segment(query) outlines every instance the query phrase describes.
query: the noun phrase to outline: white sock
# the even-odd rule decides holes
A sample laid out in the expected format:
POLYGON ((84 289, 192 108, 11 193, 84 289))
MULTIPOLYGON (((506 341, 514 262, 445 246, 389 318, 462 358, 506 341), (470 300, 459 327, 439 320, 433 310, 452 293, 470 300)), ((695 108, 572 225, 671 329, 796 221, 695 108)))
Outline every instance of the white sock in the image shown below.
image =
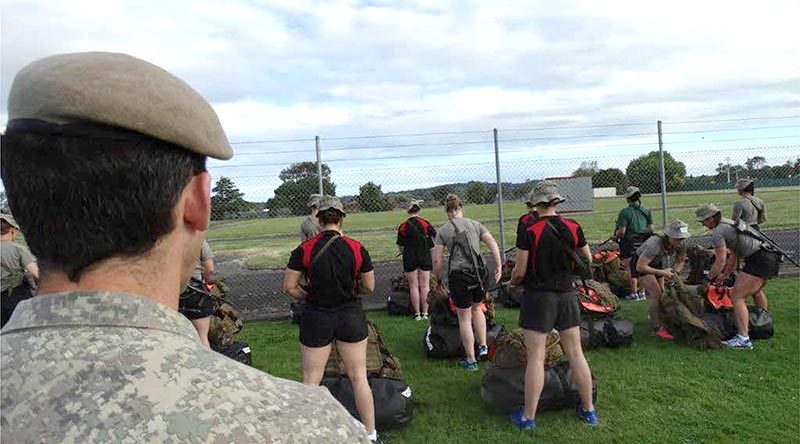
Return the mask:
POLYGON ((374 430, 370 433, 368 433, 368 439, 371 441, 376 441, 378 437, 377 432, 378 431, 374 430))
POLYGON ((749 336, 746 336, 739 334, 739 336, 741 340, 745 340, 749 341, 749 336))

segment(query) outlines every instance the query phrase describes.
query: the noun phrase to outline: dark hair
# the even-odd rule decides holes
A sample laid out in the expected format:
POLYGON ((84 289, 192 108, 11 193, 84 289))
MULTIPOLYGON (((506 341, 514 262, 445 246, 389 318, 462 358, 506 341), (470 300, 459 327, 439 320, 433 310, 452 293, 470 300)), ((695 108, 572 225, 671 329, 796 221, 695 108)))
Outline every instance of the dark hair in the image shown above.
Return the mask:
POLYGON ((637 192, 628 198, 626 199, 630 202, 635 202, 640 200, 641 198, 641 193, 639 192, 637 192))
MULTIPOLYGON (((123 129, 102 126, 106 135, 99 137, 74 135, 74 130, 81 124, 72 124, 71 135, 10 131, 2 137, 2 176, 10 206, 26 236, 26 241, 44 269, 53 269, 65 272, 70 280, 77 282, 82 272, 96 262, 116 256, 137 256, 149 251, 159 239, 174 229, 172 213, 181 193, 192 176, 205 171, 206 157, 191 153, 175 145, 123 129)), ((88 134, 99 125, 86 124, 88 134)))
POLYGON ((748 192, 752 194, 754 193, 754 183, 751 183, 743 189, 744 192, 748 192))
POLYGON ((407 212, 409 214, 413 214, 418 213, 422 210, 421 209, 419 205, 413 205, 407 212))
POLYGON ((333 208, 329 208, 325 210, 317 213, 317 217, 321 225, 336 224, 340 223, 344 215, 338 210, 333 208))
POLYGON ((719 225, 719 224, 721 220, 722 216, 721 212, 716 212, 712 217, 715 225, 719 225))
POLYGON ((8 222, 4 220, 0 220, 0 234, 3 235, 9 233, 12 227, 8 222))

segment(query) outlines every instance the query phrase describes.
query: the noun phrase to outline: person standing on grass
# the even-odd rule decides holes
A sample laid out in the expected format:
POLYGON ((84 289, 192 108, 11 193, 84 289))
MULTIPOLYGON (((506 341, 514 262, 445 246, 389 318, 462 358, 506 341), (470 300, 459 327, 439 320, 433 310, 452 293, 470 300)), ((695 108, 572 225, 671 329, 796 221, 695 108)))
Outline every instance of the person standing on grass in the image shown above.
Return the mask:
POLYGON ((192 324, 178 312, 179 296, 189 280, 209 225, 211 177, 206 170, 207 156, 226 161, 234 154, 212 106, 185 82, 157 66, 122 53, 90 52, 56 55, 33 62, 17 72, 8 94, 8 124, 1 138, 0 167, 9 204, 42 271, 36 297, 21 302, 0 334, 0 420, 3 442, 259 442, 282 443, 307 442, 368 443, 365 429, 326 391, 279 378, 237 362, 202 345, 192 324))
MULTIPOLYGON (((735 222, 742 220, 748 225, 760 230, 759 224, 766 222, 767 218, 766 203, 761 199, 754 196, 755 191, 753 179, 743 178, 736 181, 736 188, 740 198, 733 206, 731 219, 735 222)), ((764 309, 768 309, 768 300, 763 290, 760 290, 753 295, 755 305, 764 309)))
POLYGON ((591 372, 581 347, 579 298, 575 285, 576 275, 590 270, 591 254, 582 229, 578 223, 570 219, 563 218, 557 214, 557 205, 564 202, 555 183, 551 181, 541 181, 534 188, 531 203, 537 208, 540 219, 533 223, 516 242, 517 251, 515 267, 512 273, 511 285, 524 285, 524 295, 521 302, 519 324, 524 330, 524 337, 527 354, 524 391, 525 405, 510 415, 511 422, 522 430, 533 430, 536 426, 535 417, 545 378, 544 366, 547 334, 555 328, 559 332, 561 345, 568 357, 573 378, 581 398, 576 408, 578 417, 585 423, 591 426, 599 424, 593 404, 591 372))
POLYGON ((412 200, 408 205, 408 213, 410 217, 398 227, 397 244, 402 254, 404 272, 408 281, 411 302, 415 321, 428 320, 428 307, 427 298, 430 287, 430 273, 432 269, 432 261, 431 250, 436 231, 430 223, 419 216, 421 200, 412 200))
POLYGON ((703 204, 695 210, 697 220, 707 228, 713 230, 711 240, 712 247, 716 256, 707 276, 708 281, 719 285, 736 269, 740 258, 744 260, 744 266, 737 275, 732 290, 732 303, 737 326, 738 334, 731 339, 722 343, 727 347, 737 349, 752 349, 752 344, 749 338, 749 313, 745 301, 747 297, 763 290, 768 280, 778 275, 781 261, 781 253, 777 252, 767 243, 758 238, 756 234, 749 232, 746 224, 738 225, 733 220, 722 218, 720 210, 713 204, 703 204))
POLYGON ((461 340, 467 357, 459 361, 460 366, 470 371, 479 371, 475 353, 476 335, 478 347, 478 357, 483 358, 488 355, 486 318, 480 306, 486 295, 487 270, 480 254, 480 242, 485 243, 490 249, 495 266, 492 282, 496 283, 500 281, 502 263, 499 248, 494 238, 484 225, 479 222, 464 217, 462 204, 458 196, 451 194, 446 197, 445 209, 450 221, 437 230, 435 241, 433 268, 440 282, 447 276, 450 296, 456 306, 461 340), (446 268, 442 265, 445 248, 450 253, 446 268))
POLYGON ((340 199, 330 196, 323 196, 319 201, 317 217, 322 230, 318 235, 302 243, 291 254, 283 282, 283 290, 292 297, 305 300, 306 304, 300 321, 299 334, 303 372, 303 383, 310 386, 318 386, 321 382, 331 349, 332 342, 336 340, 337 351, 344 361, 347 373, 352 385, 357 410, 372 442, 377 440, 372 392, 368 382, 366 369, 367 321, 359 294, 373 292, 375 284, 374 269, 368 251, 358 242, 341 234, 345 212, 340 199), (300 285, 304 275, 308 284, 308 292, 300 285))
MULTIPOLYGON (((638 187, 630 186, 626 189, 625 196, 628 206, 621 210, 617 218, 615 235, 620 247, 620 257, 624 270, 630 267, 631 259, 636 251, 653 232, 653 223, 651 211, 643 207, 641 203, 641 193, 638 187)), ((630 293, 625 299, 631 301, 645 300, 644 295, 640 294, 637 277, 631 276, 629 283, 630 293)))
POLYGON ((301 242, 312 238, 318 234, 320 230, 320 226, 317 217, 316 217, 318 209, 319 201, 322 195, 318 194, 311 194, 306 205, 309 210, 309 215, 301 221, 300 232, 300 236, 301 242))
POLYGON ((215 303, 205 284, 211 282, 215 268, 212 251, 207 241, 203 240, 201 244, 200 254, 195 264, 189 283, 182 293, 179 302, 179 312, 189 319, 196 330, 202 344, 210 348, 208 337, 211 317, 216 309, 215 303))
POLYGON ((685 240, 691 236, 688 229, 688 225, 679 219, 673 219, 666 227, 662 236, 651 236, 642 246, 638 248, 631 262, 631 275, 638 277, 640 284, 647 290, 648 306, 648 312, 654 335, 660 339, 673 340, 673 336, 666 331, 659 319, 659 302, 665 286, 665 282, 673 279, 679 275, 685 263, 686 255, 686 249, 685 240), (669 267, 666 262, 670 255, 674 255, 674 266, 669 267))
POLYGON ((0 320, 0 328, 6 324, 19 302, 31 298, 36 284, 39 279, 39 271, 36 259, 26 247, 14 242, 19 232, 19 226, 10 214, 0 214, 0 309, 2 313, 0 320))

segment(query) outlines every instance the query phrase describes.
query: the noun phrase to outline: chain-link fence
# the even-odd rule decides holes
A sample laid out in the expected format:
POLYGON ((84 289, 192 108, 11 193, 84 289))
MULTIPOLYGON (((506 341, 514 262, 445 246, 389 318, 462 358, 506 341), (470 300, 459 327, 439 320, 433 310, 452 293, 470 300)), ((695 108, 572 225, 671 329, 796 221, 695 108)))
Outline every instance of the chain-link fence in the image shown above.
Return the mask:
POLYGON ((300 243, 300 224, 309 211, 306 205, 310 194, 320 192, 340 196, 348 213, 343 231, 364 244, 376 264, 377 290, 364 299, 367 307, 382 307, 390 290, 390 279, 402 272, 396 244, 397 226, 407 218, 406 205, 411 200, 423 200, 421 216, 438 226, 447 221, 442 202, 448 193, 458 194, 466 204, 465 216, 482 221, 506 250, 514 246, 517 218, 525 212, 524 197, 538 180, 556 178, 568 201, 563 207, 582 225, 589 242, 596 245, 612 236, 617 215, 627 202, 621 195, 629 184, 642 189, 642 204, 652 211, 657 232, 668 219, 679 218, 690 224, 694 243, 708 243, 708 231, 694 220, 694 208, 703 203, 716 203, 729 218, 733 203, 739 199, 734 185, 738 178, 755 178, 756 195, 767 203, 768 220, 761 228, 796 258, 800 249, 800 117, 782 117, 661 123, 619 123, 599 125, 372 136, 236 142, 236 158, 230 163, 211 163, 210 169, 215 178, 212 200, 212 225, 207 237, 216 256, 218 273, 230 282, 233 299, 248 320, 285 316, 290 300, 281 291, 282 273, 292 250, 300 243))

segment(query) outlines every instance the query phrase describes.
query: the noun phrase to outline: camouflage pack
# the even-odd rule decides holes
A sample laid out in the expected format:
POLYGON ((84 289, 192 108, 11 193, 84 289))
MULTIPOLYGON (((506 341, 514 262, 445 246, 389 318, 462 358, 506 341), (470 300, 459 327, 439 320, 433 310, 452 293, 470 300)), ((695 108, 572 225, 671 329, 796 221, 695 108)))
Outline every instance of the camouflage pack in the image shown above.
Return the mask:
MULTIPOLYGON (((517 328, 510 331, 501 333, 496 339, 493 351, 493 355, 489 353, 494 365, 501 368, 508 368, 525 367, 527 364, 527 351, 524 340, 524 332, 522 328, 517 328)), ((546 352, 545 363, 549 365, 554 364, 563 356, 563 351, 560 344, 560 338, 558 332, 551 332, 547 334, 546 345, 546 352)))
MULTIPOLYGON (((376 325, 368 321, 367 326, 368 331, 366 365, 368 376, 402 379, 402 372, 399 360, 391 353, 384 343, 382 338, 376 325)), ((346 371, 344 362, 338 352, 334 340, 334 345, 331 350, 326 366, 325 373, 325 377, 335 377, 346 375, 346 371)))

